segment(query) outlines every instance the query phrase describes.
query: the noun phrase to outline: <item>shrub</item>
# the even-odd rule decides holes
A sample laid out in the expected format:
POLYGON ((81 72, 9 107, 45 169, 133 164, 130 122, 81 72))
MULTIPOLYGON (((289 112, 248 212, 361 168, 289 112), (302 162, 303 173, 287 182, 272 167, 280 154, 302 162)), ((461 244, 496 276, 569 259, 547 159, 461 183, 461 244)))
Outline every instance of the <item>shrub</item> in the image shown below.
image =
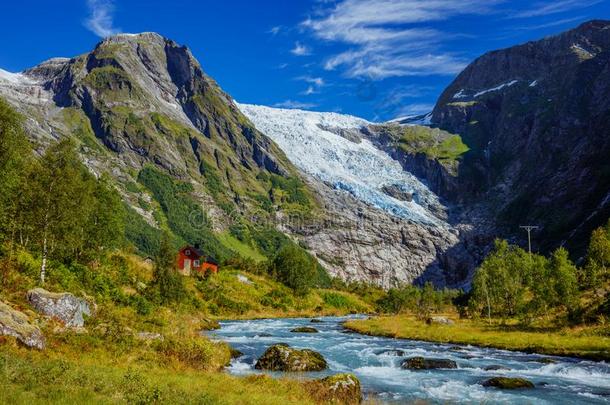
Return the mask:
POLYGON ((302 249, 292 243, 284 245, 279 251, 272 263, 272 271, 278 280, 294 290, 295 294, 302 296, 306 295, 309 291, 311 287, 313 287, 317 277, 317 263, 302 249))

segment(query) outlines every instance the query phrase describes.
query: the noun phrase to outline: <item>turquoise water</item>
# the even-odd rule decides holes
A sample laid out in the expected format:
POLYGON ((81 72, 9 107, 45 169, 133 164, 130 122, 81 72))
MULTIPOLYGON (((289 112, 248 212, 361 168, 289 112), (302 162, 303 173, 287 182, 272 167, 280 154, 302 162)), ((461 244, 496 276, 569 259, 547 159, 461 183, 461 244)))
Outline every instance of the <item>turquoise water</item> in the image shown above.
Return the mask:
POLYGON ((482 403, 545 404, 610 403, 610 364, 561 357, 545 356, 468 346, 462 346, 366 336, 344 330, 340 323, 348 318, 320 318, 324 323, 311 323, 309 318, 294 319, 275 319, 221 322, 221 329, 208 333, 211 337, 225 341, 245 354, 232 362, 227 371, 240 375, 261 372, 253 369, 256 359, 273 343, 284 342, 296 348, 309 348, 319 352, 327 359, 329 370, 322 372, 283 374, 298 378, 314 378, 341 372, 352 372, 358 376, 361 382, 364 395, 388 403, 408 403, 423 399, 427 403, 482 403), (413 371, 401 369, 400 365, 404 358, 419 356, 451 359, 457 362, 458 370, 447 370, 413 371), (510 391, 482 387, 481 382, 493 376, 524 377, 537 384, 535 389, 510 391), (316 334, 293 333, 289 331, 298 326, 313 326, 321 332, 316 334), (485 371, 486 366, 503 366, 509 370, 485 371), (553 359, 553 364, 541 363, 541 359, 553 359), (383 353, 388 350, 400 350, 402 353, 383 353))

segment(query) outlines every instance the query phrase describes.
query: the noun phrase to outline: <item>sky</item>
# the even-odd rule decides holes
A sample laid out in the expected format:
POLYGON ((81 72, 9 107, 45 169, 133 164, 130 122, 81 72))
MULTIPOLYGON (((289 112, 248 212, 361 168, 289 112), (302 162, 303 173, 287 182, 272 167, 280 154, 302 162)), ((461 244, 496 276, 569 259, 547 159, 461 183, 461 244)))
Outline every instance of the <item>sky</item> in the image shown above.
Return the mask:
POLYGON ((350 114, 376 121, 429 112, 442 91, 468 63, 488 51, 507 47, 559 33, 592 19, 610 19, 610 0, 290 0, 226 0, 222 1, 94 0, 39 1, 4 2, 0 19, 0 68, 13 72, 21 71, 52 57, 72 57, 89 51, 104 37, 115 34, 153 31, 189 47, 204 68, 237 102, 350 114))

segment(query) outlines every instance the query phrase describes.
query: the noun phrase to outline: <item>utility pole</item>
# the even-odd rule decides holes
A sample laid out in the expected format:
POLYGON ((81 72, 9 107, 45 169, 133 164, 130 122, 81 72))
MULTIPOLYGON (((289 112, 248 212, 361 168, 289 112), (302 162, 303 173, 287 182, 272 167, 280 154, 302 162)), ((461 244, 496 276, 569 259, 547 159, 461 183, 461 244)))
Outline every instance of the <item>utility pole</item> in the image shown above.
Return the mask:
POLYGON ((528 234, 528 249, 530 257, 532 252, 531 249, 531 231, 540 228, 537 226, 525 225, 527 226, 520 226, 520 228, 526 230, 528 234))

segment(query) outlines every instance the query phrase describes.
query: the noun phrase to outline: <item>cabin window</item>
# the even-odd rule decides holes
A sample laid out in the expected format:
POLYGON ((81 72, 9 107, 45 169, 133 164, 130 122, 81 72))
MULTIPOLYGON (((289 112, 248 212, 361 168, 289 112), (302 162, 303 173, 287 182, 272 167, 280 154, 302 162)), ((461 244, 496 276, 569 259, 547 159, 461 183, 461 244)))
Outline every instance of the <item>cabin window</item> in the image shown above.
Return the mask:
POLYGON ((200 261, 198 260, 194 260, 194 267, 199 267, 200 265, 200 261))
POLYGON ((188 250, 185 250, 185 255, 190 256, 190 250, 186 249, 188 250))

